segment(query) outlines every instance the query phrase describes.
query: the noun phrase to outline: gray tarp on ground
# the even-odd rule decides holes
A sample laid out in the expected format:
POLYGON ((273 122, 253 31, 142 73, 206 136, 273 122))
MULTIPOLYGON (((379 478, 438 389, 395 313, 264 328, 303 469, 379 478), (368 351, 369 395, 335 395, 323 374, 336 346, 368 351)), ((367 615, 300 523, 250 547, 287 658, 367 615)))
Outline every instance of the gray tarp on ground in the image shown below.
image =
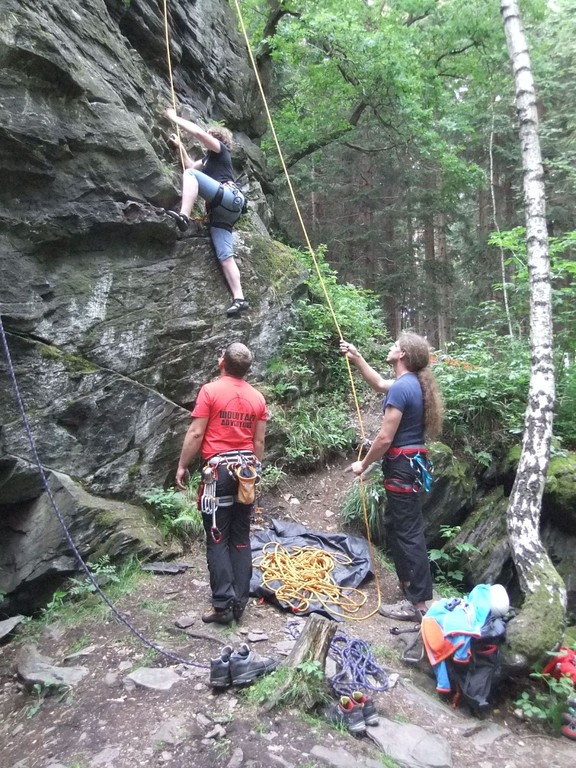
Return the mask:
MULTIPOLYGON (((321 549, 328 553, 345 555, 351 559, 351 563, 347 565, 336 564, 331 576, 340 587, 357 587, 366 579, 373 576, 368 545, 366 539, 340 533, 332 534, 310 531, 300 524, 273 519, 268 529, 256 532, 251 541, 252 555, 253 559, 262 555, 264 545, 269 542, 277 542, 289 551, 293 547, 305 547, 309 546, 321 549)), ((254 566, 250 587, 251 595, 264 598, 285 610, 292 610, 292 606, 285 602, 276 598, 274 592, 262 585, 262 572, 254 566)), ((310 608, 297 614, 301 615, 316 612, 337 620, 338 607, 333 605, 336 615, 332 615, 330 604, 324 605, 317 601, 311 601, 310 608)), ((271 582, 270 588, 280 586, 280 582, 271 582)))

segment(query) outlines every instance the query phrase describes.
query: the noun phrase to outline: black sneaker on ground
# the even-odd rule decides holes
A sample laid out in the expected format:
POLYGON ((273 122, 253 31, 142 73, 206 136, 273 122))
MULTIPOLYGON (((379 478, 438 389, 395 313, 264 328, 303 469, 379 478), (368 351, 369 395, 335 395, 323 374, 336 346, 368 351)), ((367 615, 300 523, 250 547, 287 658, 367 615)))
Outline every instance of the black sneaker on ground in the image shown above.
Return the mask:
POLYGON ((210 660, 210 684, 216 688, 223 688, 228 687, 232 684, 232 680, 230 670, 230 657, 233 652, 233 648, 228 645, 222 648, 218 657, 210 660))
POLYGON ((180 231, 184 232, 188 229, 190 221, 188 216, 165 208, 165 214, 172 218, 176 221, 177 226, 180 231))
POLYGON ((347 696, 341 696, 338 702, 329 707, 325 714, 327 721, 336 725, 342 726, 352 734, 356 736, 363 735, 366 731, 366 724, 362 710, 362 705, 356 702, 351 698, 347 696))
POLYGON ((234 316, 248 309, 249 309, 249 304, 246 300, 242 299, 236 298, 231 305, 227 310, 227 315, 230 317, 234 316))
POLYGON ((204 623, 215 623, 225 625, 230 624, 234 618, 232 608, 231 607, 221 610, 215 608, 211 611, 201 616, 201 618, 204 623))
POLYGON ((365 723, 370 726, 374 726, 378 725, 379 719, 374 702, 359 691, 353 691, 351 698, 357 704, 361 706, 361 709, 365 723))
POLYGON ((230 660, 230 668, 232 683, 234 685, 248 685, 258 678, 273 671, 277 667, 279 662, 269 657, 261 657, 246 644, 242 644, 239 650, 231 655, 230 660))

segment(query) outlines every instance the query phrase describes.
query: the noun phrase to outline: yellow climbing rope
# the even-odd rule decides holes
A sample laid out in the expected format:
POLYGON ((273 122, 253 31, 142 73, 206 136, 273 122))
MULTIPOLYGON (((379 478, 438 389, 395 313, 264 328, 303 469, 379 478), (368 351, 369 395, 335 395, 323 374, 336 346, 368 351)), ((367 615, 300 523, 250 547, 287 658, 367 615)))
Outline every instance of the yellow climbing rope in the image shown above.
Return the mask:
MULTIPOLYGON (((293 204, 326 301, 339 338, 343 340, 342 333, 319 264, 316 254, 309 237, 298 203, 277 135, 245 25, 240 5, 239 0, 234 0, 239 21, 264 107, 268 122, 282 167, 293 204)), ((176 101, 170 53, 170 44, 167 0, 163 0, 165 39, 168 71, 173 108, 176 109, 176 101)), ((363 445, 367 442, 358 398, 351 366, 348 358, 344 357, 347 368, 351 389, 356 411, 361 438, 361 445, 358 456, 360 458, 363 445)), ((360 488, 363 514, 370 556, 374 573, 376 573, 374 555, 369 526, 364 478, 360 477, 360 488)), ((378 580, 376 577, 377 603, 376 608, 366 615, 355 620, 364 620, 376 614, 381 604, 381 594, 378 580)), ((350 613, 357 611, 361 605, 354 603, 348 612, 347 618, 353 618, 350 613)), ((180 156, 183 169, 184 161, 183 149, 180 145, 180 156)), ((180 140, 180 134, 177 126, 177 135, 180 140)))
POLYGON ((329 553, 322 549, 310 546, 302 547, 291 547, 289 551, 277 542, 269 542, 263 546, 262 555, 254 559, 253 565, 262 571, 262 586, 272 592, 278 600, 290 605, 294 613, 303 613, 309 610, 311 603, 319 603, 332 615, 349 618, 363 607, 367 600, 366 594, 356 588, 339 586, 334 580, 332 573, 337 565, 349 565, 353 562, 348 556, 338 553, 329 553))

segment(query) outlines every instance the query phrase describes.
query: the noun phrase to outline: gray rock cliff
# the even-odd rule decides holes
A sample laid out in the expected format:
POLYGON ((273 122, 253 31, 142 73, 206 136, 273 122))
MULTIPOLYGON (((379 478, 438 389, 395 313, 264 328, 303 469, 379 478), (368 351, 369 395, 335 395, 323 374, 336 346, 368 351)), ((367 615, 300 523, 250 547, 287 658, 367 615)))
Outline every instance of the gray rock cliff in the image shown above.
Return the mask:
MULTIPOLYGON (((161 113, 171 101, 162 4, 153 0, 81 0, 73 4, 42 0, 5 0, 0 11, 1 112, 0 123, 0 308, 15 375, 41 462, 50 482, 57 484, 72 522, 87 508, 100 509, 104 498, 136 503, 148 489, 172 477, 191 406, 200 385, 216 374, 216 360, 223 345, 241 339, 255 351, 257 379, 278 342, 290 310, 290 296, 303 277, 299 269, 267 233, 264 223, 269 215, 261 184, 265 179, 265 162, 254 140, 263 132, 262 108, 233 11, 223 0, 169 2, 170 48, 175 90, 182 114, 200 122, 222 121, 236 134, 235 169, 249 177, 250 212, 235 233, 240 268, 251 310, 236 320, 225 318, 229 297, 205 227, 200 222, 182 236, 160 209, 178 203, 180 176, 177 160, 165 142, 171 128, 161 113)), ((0 589, 11 594, 26 589, 45 572, 68 572, 75 569, 65 540, 46 518, 52 515, 19 411, 6 358, 2 355, 0 374, 0 537, 0 589), (14 536, 29 540, 34 528, 50 530, 49 543, 35 535, 36 549, 14 546, 14 536), (51 566, 30 568, 30 562, 46 563, 48 550, 51 566)), ((122 509, 110 507, 98 532, 98 514, 90 515, 90 537, 79 531, 82 555, 96 552, 102 530, 121 539, 123 552, 131 540, 135 551, 157 555, 162 545, 154 531, 126 525, 122 509)))

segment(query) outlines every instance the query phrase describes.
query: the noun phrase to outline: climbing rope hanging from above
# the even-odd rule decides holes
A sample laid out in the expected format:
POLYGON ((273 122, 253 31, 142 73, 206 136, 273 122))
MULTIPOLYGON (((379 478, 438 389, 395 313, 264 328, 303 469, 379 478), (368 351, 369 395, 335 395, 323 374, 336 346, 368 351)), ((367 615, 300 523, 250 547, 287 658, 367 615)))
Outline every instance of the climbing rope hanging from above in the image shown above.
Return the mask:
MULTIPOLYGON (((251 46, 240 5, 239 0, 234 0, 238 18, 267 118, 296 214, 302 230, 305 241, 313 262, 325 299, 340 341, 344 340, 318 261, 316 254, 309 237, 298 203, 280 145, 251 46)), ((351 366, 348 356, 344 358, 346 364, 360 432, 360 446, 358 459, 360 459, 363 448, 367 441, 360 407, 351 366)), ((373 570, 376 575, 375 561, 369 526, 364 479, 359 477, 364 522, 373 570)), ((375 575, 377 594, 377 605, 373 612, 362 618, 366 619, 377 613, 381 603, 381 595, 379 582, 375 575)))

